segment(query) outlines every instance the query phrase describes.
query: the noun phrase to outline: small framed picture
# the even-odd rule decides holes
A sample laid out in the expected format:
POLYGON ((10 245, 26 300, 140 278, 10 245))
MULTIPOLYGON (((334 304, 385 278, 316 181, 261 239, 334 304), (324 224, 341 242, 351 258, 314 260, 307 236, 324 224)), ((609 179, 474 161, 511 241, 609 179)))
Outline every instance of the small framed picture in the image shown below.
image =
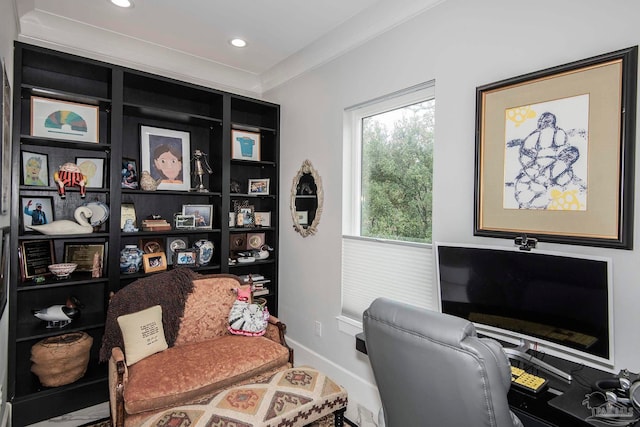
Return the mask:
POLYGON ((139 184, 138 179, 138 172, 137 165, 135 160, 130 158, 123 158, 122 162, 121 177, 121 187, 131 189, 137 189, 139 184))
POLYGON ((260 151, 261 151, 260 144, 260 134, 257 132, 246 131, 237 129, 232 129, 232 159, 239 159, 244 160, 259 161, 261 160, 260 151))
POLYGON ((164 243, 163 238, 157 237, 159 238, 144 238, 139 240, 139 248, 143 250, 145 254, 165 252, 164 243))
POLYGON ((308 211, 296 211, 296 216, 299 224, 303 226, 304 226, 308 225, 308 211))
POLYGON ((175 229, 195 229, 195 216, 193 215, 176 214, 174 217, 174 225, 175 229))
POLYGON ((23 281, 39 276, 45 276, 52 275, 47 266, 55 263, 55 254, 53 240, 34 240, 32 241, 25 241, 21 243, 19 254, 21 273, 21 277, 23 281))
POLYGON ((92 272, 95 264, 103 265, 105 250, 105 243, 80 243, 64 242, 64 262, 69 263, 74 263, 78 264, 76 271, 92 272))
POLYGON ((54 220, 53 207, 53 197, 46 196, 30 197, 23 196, 21 199, 21 207, 23 214, 23 223, 24 231, 36 231, 29 228, 32 226, 37 226, 47 224, 54 220))
POLYGON ((182 210, 182 215, 193 215, 195 218, 195 229, 212 229, 213 209, 213 205, 183 205, 182 210))
POLYGON ((87 178, 86 188, 100 188, 104 187, 104 169, 105 159, 99 158, 76 157, 75 162, 82 172, 87 178))
POLYGON ((148 171, 154 180, 160 180, 157 190, 168 190, 189 191, 191 175, 190 166, 190 132, 145 126, 141 126, 141 167, 143 171, 148 171))
POLYGON ((32 96, 31 101, 31 135, 33 136, 94 143, 99 143, 99 108, 95 106, 32 96))
POLYGON ((147 273, 162 271, 167 270, 167 263, 166 256, 164 252, 155 252, 153 253, 147 253, 143 254, 143 264, 144 272, 147 273))
POLYGON ((248 194, 252 194, 263 195, 269 194, 269 182, 271 181, 267 178, 260 179, 249 179, 248 186, 248 194))
POLYGON ((47 154, 24 151, 21 152, 22 158, 22 181, 23 185, 32 186, 49 186, 48 158, 47 154))
POLYGON ((250 227, 255 224, 254 213, 255 209, 253 205, 242 204, 235 207, 235 227, 250 227))
POLYGON ((169 265, 173 264, 174 255, 177 250, 187 249, 189 245, 187 237, 179 236, 170 236, 166 238, 166 248, 167 262, 169 265))
POLYGON ((187 248, 185 249, 177 249, 174 251, 173 264, 176 266, 186 266, 193 267, 197 266, 198 254, 198 248, 187 248))
POLYGON ((271 212, 254 212, 254 220, 255 226, 270 227, 271 225, 271 212))

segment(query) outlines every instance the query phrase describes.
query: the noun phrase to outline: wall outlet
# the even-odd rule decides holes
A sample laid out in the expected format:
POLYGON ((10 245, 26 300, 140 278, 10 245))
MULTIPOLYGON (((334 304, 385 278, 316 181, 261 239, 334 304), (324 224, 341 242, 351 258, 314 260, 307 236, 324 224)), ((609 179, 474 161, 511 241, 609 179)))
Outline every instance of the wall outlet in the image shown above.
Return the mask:
POLYGON ((321 337, 322 335, 322 323, 319 321, 315 321, 315 335, 321 337))

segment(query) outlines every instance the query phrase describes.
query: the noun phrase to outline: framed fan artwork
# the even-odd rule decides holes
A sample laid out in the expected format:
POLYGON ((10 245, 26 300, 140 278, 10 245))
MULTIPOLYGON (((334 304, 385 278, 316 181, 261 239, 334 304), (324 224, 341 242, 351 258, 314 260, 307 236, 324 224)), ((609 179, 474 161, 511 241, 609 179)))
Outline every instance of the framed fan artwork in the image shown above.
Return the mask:
POLYGON ((99 106, 88 105, 33 96, 31 100, 31 136, 95 143, 99 143, 99 106))

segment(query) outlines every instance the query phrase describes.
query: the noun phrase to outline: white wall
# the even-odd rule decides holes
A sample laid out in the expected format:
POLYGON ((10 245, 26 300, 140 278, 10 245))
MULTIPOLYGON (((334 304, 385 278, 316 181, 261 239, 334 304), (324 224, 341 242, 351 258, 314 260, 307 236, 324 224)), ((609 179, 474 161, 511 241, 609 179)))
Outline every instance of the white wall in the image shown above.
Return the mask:
MULTIPOLYGON (((350 402, 360 402, 376 412, 376 394, 371 391, 374 381, 366 358, 355 351, 353 337, 338 331, 336 317, 340 311, 342 128, 343 108, 431 79, 436 79, 436 137, 434 191, 434 241, 487 243, 511 246, 511 241, 473 237, 475 90, 477 86, 635 45, 640 42, 637 18, 640 14, 640 3, 635 0, 540 0, 536 2, 512 2, 504 0, 447 0, 429 11, 354 50, 267 93, 265 97, 282 105, 281 136, 281 195, 289 194, 292 178, 304 159, 310 159, 323 179, 325 193, 324 210, 317 236, 302 238, 286 225, 291 222, 287 197, 281 197, 280 292, 279 315, 288 325, 288 338, 296 345, 296 363, 311 361, 327 369, 350 391, 350 402), (323 323, 323 337, 314 336, 315 320, 323 323)), ((604 255, 614 259, 614 301, 616 369, 626 368, 640 372, 640 342, 636 327, 640 319, 635 305, 639 297, 637 252, 566 245, 540 244, 541 248, 574 253, 604 255)), ((636 201, 640 188, 640 179, 636 177, 636 201)), ((640 247, 640 237, 635 232, 636 247, 640 247)), ((402 271, 398 271, 398 280, 402 280, 402 271)), ((640 215, 639 205, 634 218, 640 215)))
MULTIPOLYGON (((3 18, 0 27, 0 57, 4 62, 9 77, 9 81, 13 82, 13 41, 17 37, 16 14, 14 8, 14 2, 11 0, 0 0, 0 14, 3 18)), ((9 411, 6 408, 7 372, 7 347, 8 325, 8 306, 0 320, 0 422, 0 426, 3 426, 9 411)), ((9 214, 4 215, 0 214, 0 226, 10 225, 9 214)))

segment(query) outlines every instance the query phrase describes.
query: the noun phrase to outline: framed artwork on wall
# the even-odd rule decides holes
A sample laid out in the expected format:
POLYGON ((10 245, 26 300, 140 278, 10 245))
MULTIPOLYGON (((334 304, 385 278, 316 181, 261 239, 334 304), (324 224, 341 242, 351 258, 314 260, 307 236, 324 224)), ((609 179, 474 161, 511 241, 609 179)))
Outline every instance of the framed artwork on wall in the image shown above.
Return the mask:
POLYGON ((182 131, 146 126, 142 125, 140 129, 141 137, 141 171, 148 171, 154 180, 161 180, 156 189, 163 190, 190 191, 190 133, 182 131))
POLYGON ((474 235, 515 239, 524 235, 551 242, 632 249, 632 241, 634 162, 637 62, 637 46, 479 87, 476 92, 476 116, 475 214, 474 235))

